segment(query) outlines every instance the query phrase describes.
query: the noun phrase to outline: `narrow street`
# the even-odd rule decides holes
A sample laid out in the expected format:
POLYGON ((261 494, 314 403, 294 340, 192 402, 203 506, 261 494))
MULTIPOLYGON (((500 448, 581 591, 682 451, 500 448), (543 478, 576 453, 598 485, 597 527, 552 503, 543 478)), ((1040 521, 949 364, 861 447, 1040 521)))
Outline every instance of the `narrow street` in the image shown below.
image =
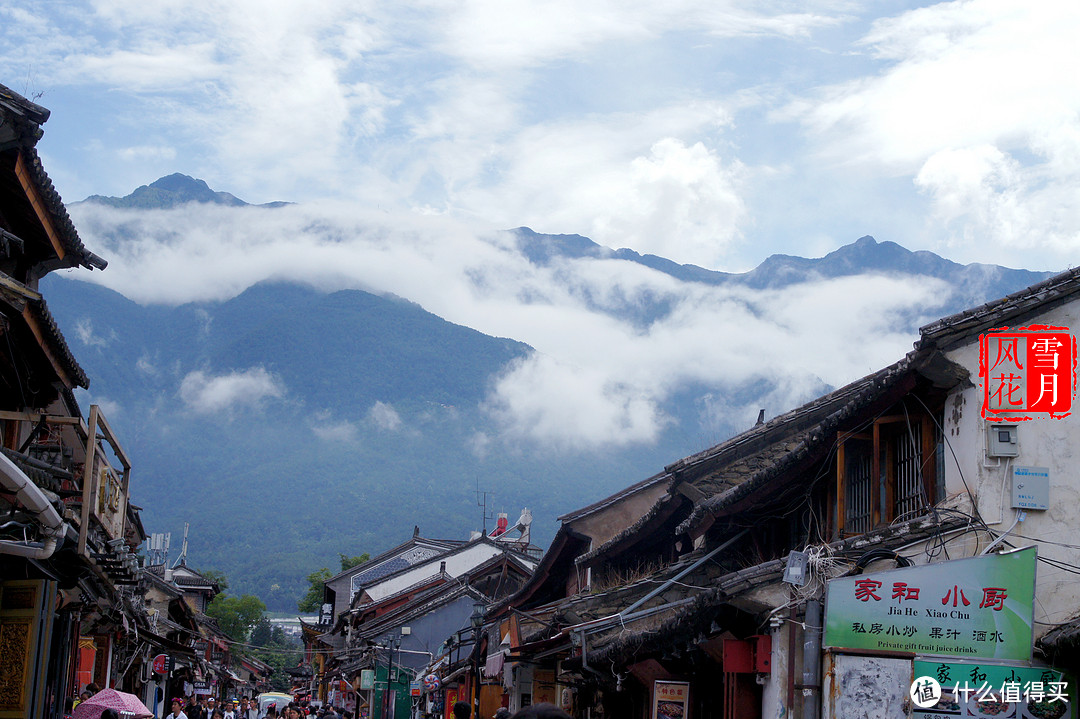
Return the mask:
MULTIPOLYGON (((176 172, 121 198, 98 196, 65 207, 38 150, 49 109, 0 84, 0 719, 1080 719, 1080 417, 1077 410, 1080 268, 1030 270, 951 260, 866 235, 819 258, 772 255, 748 272, 713 270, 569 234, 479 230, 469 239, 490 264, 463 260, 463 284, 446 292, 461 318, 446 320, 391 292, 366 293, 352 276, 344 289, 321 292, 348 230, 366 237, 368 272, 404 275, 423 291, 441 282, 383 250, 449 209, 417 201, 401 235, 342 216, 324 224, 278 200, 256 206, 176 172), (229 319, 226 342, 171 357, 129 346, 100 317, 106 296, 117 315, 139 304, 102 285, 86 291, 65 337, 52 280, 66 274, 95 277, 146 252, 131 236, 158 222, 160 265, 218 257, 168 246, 187 229, 188 212, 235 229, 262 212, 255 235, 311 235, 328 254, 302 258, 299 241, 282 253, 299 286, 283 283, 267 246, 235 240, 244 269, 267 263, 224 290, 211 272, 194 294, 156 299, 185 307, 158 338, 164 345, 192 343, 229 319), (458 319, 497 314, 497 284, 546 345, 481 333, 458 319), (135 383, 136 374, 169 380, 140 397, 139 414, 92 384, 80 357, 93 356, 111 391, 135 383), (297 363, 287 384, 264 356, 273 347, 304 358, 340 355, 336 373, 297 363), (156 443, 170 446, 153 475, 158 493, 141 494, 136 451, 156 443), (206 308, 233 290, 261 310, 257 323, 230 305, 213 317, 206 308), (588 349, 553 357, 587 311, 588 349), (114 255, 85 244, 71 217, 81 210, 114 255), (454 452, 413 441, 436 424, 454 452), (480 467, 499 476, 502 505, 480 483, 480 467), (150 427, 167 399, 182 422, 150 427), (420 376, 425 393, 379 394, 420 376), (187 441, 194 428, 219 440, 214 451, 187 441), (143 525, 164 518, 184 526, 183 535, 143 525), (368 324, 395 331, 393 342, 358 331, 368 324), (529 444, 532 475, 515 465, 529 444), (93 225, 107 211, 116 224, 93 225)), ((912 165, 914 193, 936 194, 951 222, 984 194, 998 203, 979 220, 1004 226, 1019 193, 997 187, 1015 174, 1040 187, 1049 175, 1020 161, 1080 147, 1073 108, 1030 133, 1061 124, 1067 139, 1004 152, 990 144, 928 150, 925 162, 890 158, 881 185, 896 185, 896 163, 912 165)), ((727 184, 752 173, 739 160, 723 165, 711 148, 658 129, 621 171, 637 182, 613 204, 627 216, 596 219, 596 228, 656 228, 627 209, 692 216, 685 204, 660 202, 681 187, 741 218, 744 203, 727 184)), ((308 136, 325 132, 267 101, 268 115, 289 115, 300 150, 279 126, 243 128, 229 142, 267 136, 282 177, 309 163, 325 176, 308 136)), ((379 101, 348 141, 363 146, 400 101, 359 80, 339 102, 303 95, 322 115, 379 101)), ((805 38, 826 20, 800 9, 751 23, 741 7, 700 48, 735 32, 805 38)), ((920 8, 903 25, 912 34, 875 51, 888 58, 913 46, 932 56, 967 24, 951 19, 923 38, 932 8, 920 8)), ((483 166, 482 175, 544 174, 550 161, 496 166, 495 151, 472 138, 447 163, 483 166)), ((194 53, 131 66, 168 67, 165 84, 213 85, 199 72, 176 82, 173 68, 230 55, 197 39, 194 53)), ((1017 215, 1075 216, 1075 167, 1059 197, 1039 199, 1017 215)), ((383 51, 364 23, 325 67, 383 51)), ((417 245, 431 267, 458 257, 443 225, 424 226, 439 242, 417 245)), ((591 152, 627 129, 601 129, 589 109, 587 128, 570 129, 591 152)), ((716 132, 734 120, 689 92, 696 122, 716 132)), ((393 181, 423 187, 446 178, 394 159, 393 181)), ((420 141, 461 120, 437 116, 397 133, 420 141)), ((594 29, 541 42, 558 61, 594 29)), ((126 147, 116 156, 175 160, 172 147, 126 147)), ((570 190, 592 204, 594 185, 619 184, 610 169, 570 190)), ((500 38, 496 48, 532 71, 533 56, 500 38)), ((742 105, 783 93, 756 79, 742 105)), ((1067 228, 1046 242, 1068 252, 1080 234, 1067 228)), ((0 20, 35 24, 34 13, 0 8, 0 20)), ((136 8, 102 3, 106 26, 136 8)), ((778 164, 756 167, 757 181, 790 172, 778 164)), ((784 215, 788 196, 769 200, 762 215, 784 215)), ((632 119, 645 126, 676 112, 665 108, 632 119)), ((547 125, 523 154, 551 144, 547 125)), ((167 14, 186 3, 149 4, 146 12, 167 14)), ((651 36, 651 25, 634 22, 621 32, 651 36)), ((146 332, 160 307, 130 323, 146 332)), ((485 194, 463 181, 447 195, 485 194)), ((878 18, 868 38, 897 30, 878 18)))

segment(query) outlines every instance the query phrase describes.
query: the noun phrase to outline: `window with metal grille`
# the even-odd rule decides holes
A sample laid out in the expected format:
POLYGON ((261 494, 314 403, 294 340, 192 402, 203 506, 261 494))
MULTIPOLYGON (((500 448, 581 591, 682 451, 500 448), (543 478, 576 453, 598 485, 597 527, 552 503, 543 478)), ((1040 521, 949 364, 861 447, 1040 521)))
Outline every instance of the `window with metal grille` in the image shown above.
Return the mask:
POLYGON ((894 501, 893 518, 904 518, 913 516, 928 505, 922 474, 922 461, 920 449, 914 442, 914 437, 919 436, 918 426, 916 423, 913 434, 902 432, 891 438, 889 449, 889 460, 887 464, 894 474, 893 491, 894 501))
POLYGON ((911 519, 924 512, 944 494, 940 457, 941 435, 937 424, 925 413, 908 413, 880 416, 858 433, 843 433, 838 436, 836 496, 837 500, 838 536, 847 536, 863 533, 893 521, 911 519))
POLYGON ((871 457, 872 445, 868 442, 855 440, 846 444, 844 456, 846 479, 846 494, 844 527, 851 533, 863 533, 873 528, 874 522, 873 500, 874 495, 871 471, 872 466, 871 457))

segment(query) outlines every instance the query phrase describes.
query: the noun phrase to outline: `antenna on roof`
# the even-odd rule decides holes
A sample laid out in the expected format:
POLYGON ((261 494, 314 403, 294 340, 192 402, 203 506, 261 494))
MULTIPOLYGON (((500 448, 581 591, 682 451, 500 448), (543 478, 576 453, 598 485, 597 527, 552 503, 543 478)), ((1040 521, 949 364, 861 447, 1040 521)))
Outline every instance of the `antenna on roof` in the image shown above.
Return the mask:
POLYGON ((487 536, 486 525, 486 520, 494 518, 494 514, 489 514, 489 505, 488 500, 489 494, 494 500, 494 493, 486 490, 480 490, 478 476, 476 479, 476 488, 477 506, 482 508, 482 532, 483 536, 487 536))
POLYGON ((153 533, 147 540, 146 566, 150 566, 163 565, 167 563, 168 557, 171 533, 153 533))
POLYGON ((188 541, 189 523, 185 522, 184 527, 184 536, 181 551, 172 567, 174 569, 179 565, 186 566, 186 556, 188 545, 188 541))

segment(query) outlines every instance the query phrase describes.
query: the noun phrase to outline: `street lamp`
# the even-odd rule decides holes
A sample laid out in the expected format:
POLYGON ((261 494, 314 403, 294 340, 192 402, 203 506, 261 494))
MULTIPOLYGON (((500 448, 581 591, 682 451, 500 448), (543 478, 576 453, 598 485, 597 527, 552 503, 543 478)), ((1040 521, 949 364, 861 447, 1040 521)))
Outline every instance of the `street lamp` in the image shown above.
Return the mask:
POLYGON ((473 611, 470 618, 474 636, 473 659, 474 680, 473 715, 474 719, 480 719, 480 684, 481 680, 480 669, 480 632, 484 623, 485 603, 478 599, 474 604, 473 611))

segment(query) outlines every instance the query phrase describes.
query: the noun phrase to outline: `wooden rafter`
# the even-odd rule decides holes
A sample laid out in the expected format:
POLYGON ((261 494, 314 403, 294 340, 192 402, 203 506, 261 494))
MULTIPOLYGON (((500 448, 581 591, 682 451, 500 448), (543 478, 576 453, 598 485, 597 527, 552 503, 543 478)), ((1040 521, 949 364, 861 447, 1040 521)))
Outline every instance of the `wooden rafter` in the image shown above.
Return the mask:
POLYGON ((22 152, 18 152, 14 171, 28 200, 31 204, 59 259, 65 259, 66 251, 60 239, 50 215, 41 196, 33 182, 22 152))

